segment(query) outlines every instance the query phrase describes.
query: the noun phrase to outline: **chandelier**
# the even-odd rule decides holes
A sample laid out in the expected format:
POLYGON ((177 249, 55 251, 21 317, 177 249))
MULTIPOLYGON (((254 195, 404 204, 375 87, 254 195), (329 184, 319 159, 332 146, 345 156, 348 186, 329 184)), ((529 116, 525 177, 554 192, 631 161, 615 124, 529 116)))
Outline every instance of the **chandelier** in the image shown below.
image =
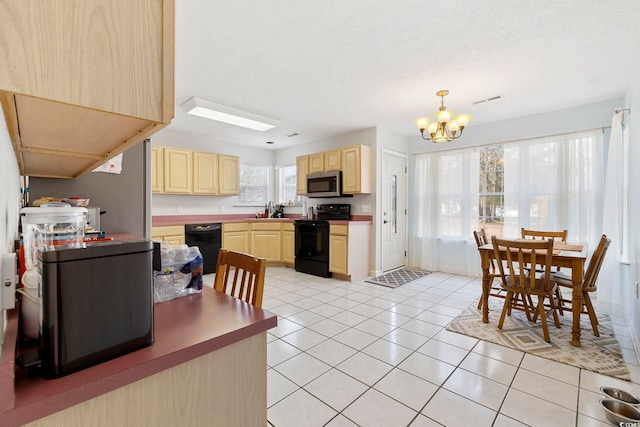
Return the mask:
POLYGON ((435 113, 436 121, 431 122, 430 117, 418 117, 414 121, 420 131, 421 135, 424 140, 429 140, 435 143, 444 142, 448 142, 458 138, 461 136, 464 128, 473 117, 468 114, 460 114, 451 119, 453 112, 447 109, 444 103, 444 96, 449 94, 449 90, 439 90, 435 95, 441 97, 441 104, 438 111, 435 113), (425 129, 430 136, 425 138, 425 129))

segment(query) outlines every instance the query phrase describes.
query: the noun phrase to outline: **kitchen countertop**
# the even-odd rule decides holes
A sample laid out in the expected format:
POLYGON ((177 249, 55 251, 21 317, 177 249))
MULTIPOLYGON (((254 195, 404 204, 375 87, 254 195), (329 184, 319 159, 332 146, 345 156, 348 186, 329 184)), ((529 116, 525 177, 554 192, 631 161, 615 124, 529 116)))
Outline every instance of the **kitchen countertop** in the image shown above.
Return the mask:
MULTIPOLYGON (((152 227, 204 223, 243 223, 266 222, 293 222, 303 216, 299 215, 288 215, 284 218, 257 218, 243 214, 225 214, 221 215, 165 215, 159 216, 157 215, 152 217, 152 227)), ((368 215, 351 215, 351 220, 331 220, 332 223, 342 223, 357 222, 372 223, 372 216, 368 215)))
POLYGON ((57 379, 29 378, 26 371, 15 368, 15 344, 17 336, 18 318, 16 309, 10 311, 4 343, 0 357, 0 426, 20 425, 33 421, 173 367, 265 331, 277 325, 277 316, 267 311, 255 308, 237 299, 205 287, 202 293, 178 298, 154 305, 155 344, 83 370, 57 379))

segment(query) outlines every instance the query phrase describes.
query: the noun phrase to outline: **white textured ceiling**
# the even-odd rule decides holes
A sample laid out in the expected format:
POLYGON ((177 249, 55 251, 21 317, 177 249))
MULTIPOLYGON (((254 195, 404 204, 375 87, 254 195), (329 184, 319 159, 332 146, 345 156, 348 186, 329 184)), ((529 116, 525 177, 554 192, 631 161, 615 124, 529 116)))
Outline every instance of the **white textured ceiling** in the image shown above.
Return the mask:
POLYGON ((537 0, 510 0, 433 2, 422 0, 177 0, 176 5, 176 115, 168 129, 213 140, 277 149, 374 126, 408 137, 419 135, 412 119, 424 115, 432 115, 440 103, 434 92, 443 89, 451 90, 445 104, 456 113, 471 113, 474 117, 469 126, 622 97, 632 75, 640 49, 640 0, 537 0), (282 121, 280 126, 265 132, 253 131, 184 114, 179 106, 192 95, 282 121), (503 94, 505 99, 476 105, 472 102, 503 94))

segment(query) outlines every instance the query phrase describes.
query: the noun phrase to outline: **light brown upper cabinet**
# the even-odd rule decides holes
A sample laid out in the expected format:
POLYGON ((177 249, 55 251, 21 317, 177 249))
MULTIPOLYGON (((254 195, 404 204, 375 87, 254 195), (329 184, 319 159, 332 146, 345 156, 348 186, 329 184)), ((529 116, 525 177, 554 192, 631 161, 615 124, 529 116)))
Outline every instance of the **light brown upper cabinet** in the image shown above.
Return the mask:
POLYGON ((235 195, 239 194, 239 157, 235 156, 219 155, 219 195, 235 195))
POLYGON ((341 150, 340 149, 336 150, 328 151, 323 153, 324 159, 324 171, 328 171, 341 170, 341 150))
POLYGON ((309 154, 309 165, 308 172, 309 174, 319 172, 324 172, 324 154, 322 153, 309 154))
POLYGON ((348 194, 358 194, 362 193, 367 194, 372 192, 373 188, 371 147, 366 145, 357 145, 342 149, 342 179, 343 193, 348 194))
POLYGON ((186 149, 154 146, 152 148, 152 187, 154 193, 183 194, 210 195, 236 195, 239 191, 239 157, 206 152, 199 152, 186 149), (158 162, 157 158, 163 159, 158 162))
POLYGON ((328 171, 341 170, 341 149, 312 154, 308 155, 308 173, 324 172, 328 171))
POLYGON ((163 147, 152 145, 151 150, 151 182, 152 192, 156 193, 160 193, 164 191, 164 178, 163 174, 164 169, 163 152, 163 147))
POLYGON ((74 178, 92 170, 109 159, 142 141, 169 123, 174 116, 174 0, 139 1, 121 0, 67 0, 60 2, 42 2, 20 1, 5 3, 0 7, 11 15, 10 24, 0 26, 3 54, 0 63, 0 101, 21 174, 30 176, 74 178))
POLYGON ((191 193, 193 188, 192 183, 192 151, 175 148, 165 147, 163 151, 164 163, 164 193, 185 194, 191 193))
POLYGON ((305 155, 296 157, 296 195, 306 195, 307 191, 307 184, 306 177, 309 172, 309 156, 305 155))
POLYGON ((193 194, 218 194, 219 169, 218 165, 219 159, 217 154, 204 152, 193 152, 193 194))

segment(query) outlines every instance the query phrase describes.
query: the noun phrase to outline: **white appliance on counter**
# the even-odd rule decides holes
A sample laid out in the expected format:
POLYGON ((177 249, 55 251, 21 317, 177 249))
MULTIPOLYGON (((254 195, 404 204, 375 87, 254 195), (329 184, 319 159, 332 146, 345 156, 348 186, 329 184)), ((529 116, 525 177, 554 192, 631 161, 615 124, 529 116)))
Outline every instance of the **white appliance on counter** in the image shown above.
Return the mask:
POLYGON ((101 228, 100 218, 101 212, 99 207, 87 206, 87 229, 91 230, 92 229, 96 231, 102 231, 101 228))

